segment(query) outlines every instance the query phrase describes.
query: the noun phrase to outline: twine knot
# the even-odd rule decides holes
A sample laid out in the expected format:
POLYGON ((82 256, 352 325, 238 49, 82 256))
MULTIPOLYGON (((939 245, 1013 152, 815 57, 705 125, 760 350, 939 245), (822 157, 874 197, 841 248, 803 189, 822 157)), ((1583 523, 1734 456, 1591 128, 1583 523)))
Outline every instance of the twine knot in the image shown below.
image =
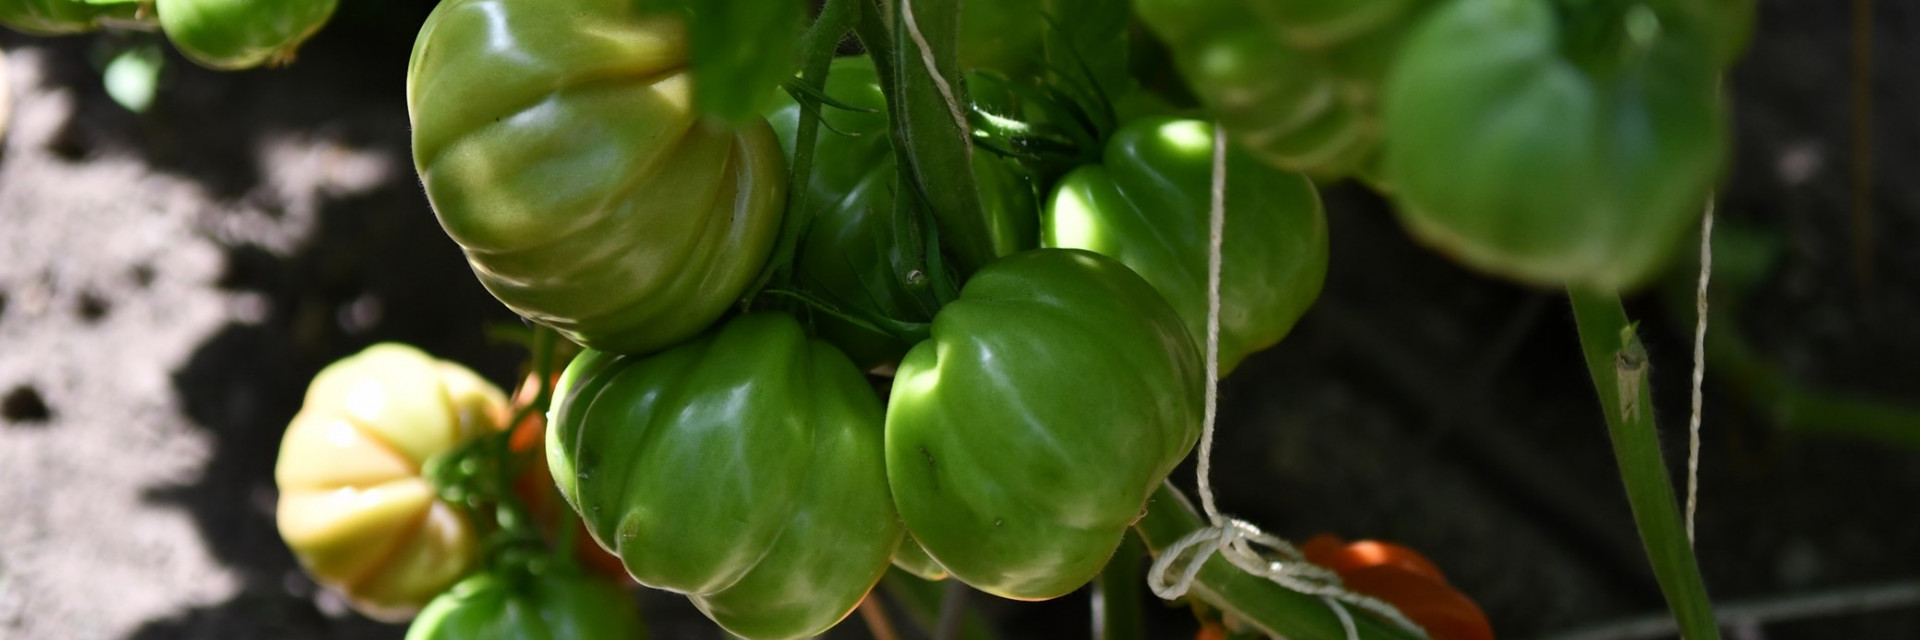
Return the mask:
POLYGON ((1185 597, 1206 561, 1216 554, 1251 576, 1265 579, 1290 590, 1318 597, 1334 611, 1349 638, 1358 638, 1357 628, 1344 604, 1358 607, 1384 619, 1419 637, 1427 637, 1423 629, 1384 601, 1347 590, 1335 572, 1307 560, 1302 552, 1286 540, 1265 532, 1253 524, 1234 518, 1223 518, 1214 525, 1196 530, 1165 548, 1150 567, 1147 579, 1152 593, 1166 601, 1185 597))

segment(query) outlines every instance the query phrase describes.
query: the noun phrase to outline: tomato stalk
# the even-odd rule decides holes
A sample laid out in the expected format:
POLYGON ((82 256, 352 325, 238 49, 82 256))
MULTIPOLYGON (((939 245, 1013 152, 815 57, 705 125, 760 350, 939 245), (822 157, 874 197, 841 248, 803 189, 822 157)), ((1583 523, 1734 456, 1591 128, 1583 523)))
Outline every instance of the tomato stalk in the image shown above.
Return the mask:
POLYGON ((1128 532, 1121 546, 1093 585, 1093 619, 1095 640, 1144 640, 1144 622, 1141 609, 1142 593, 1141 587, 1146 579, 1141 569, 1140 558, 1144 551, 1138 533, 1128 532))
MULTIPOLYGON (((485 537, 483 563, 496 568, 521 562, 530 553, 537 556, 547 545, 526 507, 513 493, 512 485, 529 463, 537 449, 519 452, 512 450, 512 442, 534 415, 544 413, 551 400, 555 350, 559 338, 555 330, 536 323, 525 339, 531 354, 530 369, 538 381, 536 394, 527 404, 515 410, 504 429, 468 443, 431 460, 425 466, 425 474, 444 501, 464 507, 475 514, 491 512, 493 518, 478 521, 491 530, 485 537)), ((562 554, 570 552, 569 529, 561 529, 562 554)))
POLYGON ((886 11, 883 3, 875 2, 873 10, 863 11, 854 29, 875 64, 889 109, 889 131, 907 184, 929 210, 943 239, 940 245, 960 273, 971 273, 997 257, 972 167, 971 127, 965 116, 968 102, 957 64, 960 0, 902 0, 895 11, 886 11))
POLYGON ((1616 294, 1575 288, 1569 291, 1583 353, 1600 402, 1634 519, 1658 582, 1685 639, 1692 640, 1720 638, 1712 610, 1691 545, 1685 533, 1658 440, 1644 350, 1616 294))
POLYGON ((795 101, 803 107, 799 117, 784 219, 774 252, 760 275, 742 298, 742 304, 751 302, 771 281, 776 287, 790 284, 797 247, 811 221, 808 199, 814 152, 821 120, 818 110, 820 104, 826 103, 824 87, 837 46, 856 22, 860 9, 855 0, 828 0, 816 20, 803 35, 801 46, 805 56, 798 85, 804 89, 791 92, 795 101))

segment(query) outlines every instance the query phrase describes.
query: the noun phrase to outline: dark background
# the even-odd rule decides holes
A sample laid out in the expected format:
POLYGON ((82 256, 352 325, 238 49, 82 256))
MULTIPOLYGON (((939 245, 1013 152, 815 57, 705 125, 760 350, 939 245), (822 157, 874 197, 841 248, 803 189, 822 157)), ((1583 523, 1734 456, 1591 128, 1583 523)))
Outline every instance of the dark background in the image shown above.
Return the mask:
MULTIPOLYGON (((1318 532, 1400 541, 1422 550, 1487 611, 1502 637, 1530 637, 1664 609, 1634 532, 1564 297, 1470 274, 1409 241, 1378 197, 1344 185, 1327 192, 1334 258, 1323 298, 1282 346, 1251 358, 1225 386, 1216 471, 1223 508, 1297 541, 1318 532)), ((404 631, 322 606, 275 533, 270 510, 244 507, 271 493, 274 452, 310 376, 326 363, 380 340, 405 340, 507 383, 523 354, 486 341, 483 324, 516 321, 476 284, 404 165, 395 179, 349 196, 321 199, 313 229, 285 252, 209 235, 225 254, 216 287, 265 301, 259 322, 230 324, 199 341, 169 379, 185 419, 212 438, 211 458, 189 480, 146 488, 142 500, 189 513, 204 546, 242 581, 236 597, 146 621, 132 638, 398 638, 404 631)), ((1920 405, 1920 182, 1919 4, 1881 1, 1875 14, 1870 260, 1857 271, 1850 185, 1850 19, 1847 2, 1763 1, 1753 46, 1727 83, 1737 127, 1735 159, 1719 209, 1722 227, 1752 230, 1780 242, 1779 262, 1737 308, 1716 307, 1713 321, 1739 327, 1766 361, 1805 385, 1920 405)), ((205 188, 211 229, 231 203, 272 212, 258 151, 263 135, 310 134, 408 159, 404 62, 430 1, 350 2, 290 69, 218 74, 170 57, 166 83, 149 114, 135 116, 114 105, 100 89, 92 37, 45 39, 0 34, 0 48, 45 48, 44 83, 71 92, 75 112, 43 150, 73 164, 126 156, 205 188)), ((1888 443, 1798 434, 1723 385, 1709 370, 1698 555, 1718 602, 1920 578, 1920 456, 1888 443)), ((1680 311, 1647 296, 1628 301, 1652 352, 1656 402, 1671 461, 1683 458, 1691 327, 1680 311)), ((1038 605, 973 600, 1011 637, 1086 637, 1085 595, 1038 605)), ((1768 626, 1766 638, 1920 638, 1920 614, 1909 608, 1768 626)), ((678 597, 641 594, 657 637, 718 637, 715 631, 678 597)), ((40 397, 43 411, 9 401, 5 422, 60 429, 61 405, 40 397)), ((1151 605, 1156 638, 1191 634, 1184 611, 1151 605)), ((137 290, 89 291, 107 310, 137 290)), ((850 619, 839 631, 859 638, 861 623, 850 619)), ((1190 463, 1175 478, 1191 485, 1190 463)))

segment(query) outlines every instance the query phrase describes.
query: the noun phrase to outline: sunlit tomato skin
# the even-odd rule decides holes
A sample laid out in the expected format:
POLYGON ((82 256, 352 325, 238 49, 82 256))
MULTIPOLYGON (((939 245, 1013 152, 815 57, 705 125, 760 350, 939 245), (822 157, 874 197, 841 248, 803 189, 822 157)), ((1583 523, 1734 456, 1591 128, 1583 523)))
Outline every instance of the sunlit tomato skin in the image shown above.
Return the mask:
POLYGON ((739 316, 679 346, 642 358, 585 350, 562 375, 546 446, 556 483, 601 545, 621 557, 630 575, 643 584, 686 594, 696 606, 730 632, 754 640, 809 637, 828 629, 853 610, 884 572, 903 534, 887 488, 882 443, 883 408, 863 375, 832 345, 806 336, 798 321, 782 312, 760 312, 739 316))
POLYGON ((580 573, 578 569, 566 564, 552 564, 521 572, 498 571, 481 573, 465 579, 431 602, 410 625, 405 640, 643 640, 648 636, 629 593, 603 580, 580 573))
POLYGON ((1031 600, 1059 597, 1084 585, 1104 567, 1155 488, 1191 448, 1199 435, 1204 364, 1178 313, 1147 282, 1117 261, 1083 250, 1041 249, 1005 257, 980 270, 934 318, 930 338, 916 345, 901 361, 892 389, 885 422, 888 477, 903 521, 926 553, 960 581, 1001 597, 1031 600))
POLYGON ((1387 139, 1384 175, 1394 189, 1395 209, 1410 234, 1466 265, 1496 275, 1543 286, 1628 290, 1658 273, 1696 222, 1725 161, 1727 140, 1718 87, 1714 29, 1702 26, 1692 13, 1657 8, 1660 3, 1583 4, 1576 10, 1540 0, 1484 0, 1449 3, 1437 9, 1410 37, 1388 83, 1384 103, 1387 139))
POLYGON ((438 6, 420 31, 408 70, 408 98, 415 165, 443 229, 463 249, 479 281, 509 308, 597 351, 644 354, 679 343, 707 328, 741 297, 766 262, 778 234, 785 196, 786 164, 770 128, 759 119, 735 129, 701 116, 692 99, 684 26, 673 17, 643 17, 632 0, 448 0, 438 6))
MULTIPOLYGON (((1197 345, 1206 340, 1213 127, 1202 121, 1148 117, 1123 126, 1108 142, 1102 162, 1077 168, 1057 183, 1042 222, 1042 246, 1087 249, 1117 259, 1150 282, 1180 314, 1197 345)), ((1324 282, 1328 259, 1328 238, 1324 212, 1314 185, 1303 175, 1278 171, 1236 150, 1229 151, 1221 284, 1219 375, 1224 378, 1250 353, 1270 347, 1284 337, 1317 297, 1324 282)))
POLYGON ((508 419, 506 398, 498 389, 460 365, 438 360, 410 346, 385 342, 327 366, 312 380, 302 407, 285 432, 274 472, 280 494, 276 520, 281 535, 303 567, 321 584, 344 593, 356 609, 380 620, 404 620, 466 573, 476 555, 477 538, 465 512, 438 499, 433 486, 420 474, 427 461, 483 434, 497 431, 508 419))
POLYGON ((0 0, 0 25, 22 32, 37 35, 60 35, 90 32, 107 25, 119 24, 134 25, 149 25, 153 23, 151 11, 136 3, 110 4, 94 4, 80 0, 0 0))
POLYGON ((325 25, 335 10, 339 0, 155 0, 154 7, 163 30, 173 45, 194 62, 213 69, 231 70, 255 67, 265 64, 282 64, 291 60, 299 46, 325 25))

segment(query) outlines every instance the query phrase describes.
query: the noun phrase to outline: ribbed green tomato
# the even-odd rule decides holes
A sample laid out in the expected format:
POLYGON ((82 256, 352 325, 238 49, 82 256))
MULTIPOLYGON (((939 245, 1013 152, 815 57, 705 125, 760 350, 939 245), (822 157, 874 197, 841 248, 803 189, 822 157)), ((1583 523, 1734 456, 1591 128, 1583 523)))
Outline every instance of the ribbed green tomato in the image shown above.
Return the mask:
POLYGON ((915 346, 900 363, 886 418, 887 472, 902 519, 926 552, 958 579, 997 596, 1027 600, 1059 597, 1084 585, 1103 568, 1149 496, 1193 446, 1200 431, 1205 366, 1177 312, 1147 282, 1117 261, 1082 250, 1041 249, 1008 256, 981 269, 933 320, 931 338, 915 346))
POLYGON ((1167 42, 1188 85, 1218 116, 1235 142, 1274 167, 1331 179, 1359 172, 1380 145, 1378 88, 1409 24, 1413 24, 1432 0, 1134 0, 1140 19, 1167 42))
POLYGON ((1472 267, 1531 283, 1624 289, 1641 282, 1662 266, 1699 216, 1707 192, 1720 174, 1726 147, 1712 40, 1684 14, 1637 3, 1581 3, 1577 7, 1539 0, 1476 0, 1445 5, 1411 37, 1389 85, 1385 103, 1389 144, 1384 168, 1402 221, 1413 235, 1472 267))
MULTIPOLYGON (((1124 125, 1108 142, 1102 164, 1082 166, 1065 176, 1055 188, 1043 222, 1042 245, 1090 250, 1118 259, 1155 286, 1182 316, 1197 345, 1205 345, 1206 329, 1213 128, 1208 122, 1150 117, 1124 125)), ((1228 375, 1245 356, 1278 343, 1317 297, 1324 281, 1328 257, 1327 229, 1322 206, 1312 183, 1302 175, 1277 171, 1233 149, 1229 153, 1221 285, 1219 376, 1228 375)))
POLYGON ((736 130, 703 118, 693 106, 683 25, 672 19, 640 16, 633 0, 447 0, 438 6, 422 28, 409 65, 408 94, 416 166, 444 230, 461 246, 480 281, 508 307, 594 349, 639 355, 673 345, 704 330, 742 295, 769 256, 780 225, 786 168, 771 129, 761 120, 736 130))
POLYGON ((298 47, 328 22, 339 0, 154 0, 160 23, 170 41, 191 60, 210 68, 226 70, 249 68, 267 64, 279 65, 291 61, 298 47))
POLYGON ((153 21, 140 3, 95 4, 79 0, 0 0, 0 24, 25 33, 40 35, 58 35, 88 32, 116 22, 132 24, 149 24, 153 21))
POLYGON ((851 612, 884 571, 902 535, 887 489, 882 449, 883 419, 879 400, 861 373, 837 349, 806 337, 797 320, 778 312, 743 315, 674 348, 644 358, 586 351, 567 368, 558 386, 547 450, 556 485, 580 514, 597 541, 620 558, 640 583, 687 594, 704 613, 733 633, 752 639, 809 637, 827 629, 851 612))
POLYGON ((433 600, 410 625, 405 640, 643 640, 647 634, 629 593, 603 580, 586 575, 571 565, 542 565, 523 572, 485 572, 467 578, 433 600))
MULTIPOLYGON (((885 98, 869 57, 845 57, 834 60, 826 85, 827 95, 850 106, 875 110, 867 113, 828 106, 820 108, 824 124, 816 140, 807 204, 812 218, 798 256, 797 283, 837 302, 900 320, 923 321, 929 316, 896 269, 903 259, 895 238, 894 214, 897 164, 889 137, 885 98)), ((1017 164, 985 151, 977 151, 972 163, 996 256, 1035 248, 1038 207, 1031 182, 1017 164)), ((821 336, 843 349, 862 368, 895 362, 911 345, 820 314, 815 321, 821 336)), ((801 108, 788 98, 768 117, 784 149, 791 155, 801 108)))

